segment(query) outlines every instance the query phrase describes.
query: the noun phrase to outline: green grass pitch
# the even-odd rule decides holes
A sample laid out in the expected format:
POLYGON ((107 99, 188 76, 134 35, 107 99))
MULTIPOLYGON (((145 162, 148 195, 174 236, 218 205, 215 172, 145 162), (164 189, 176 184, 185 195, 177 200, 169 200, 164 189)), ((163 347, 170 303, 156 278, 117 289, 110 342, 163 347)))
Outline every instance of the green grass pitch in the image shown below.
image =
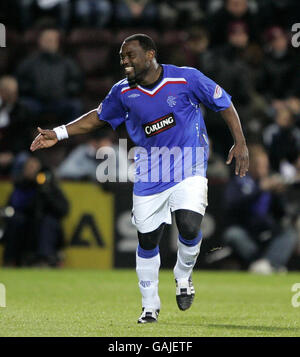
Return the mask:
POLYGON ((285 275, 263 276, 251 275, 245 272, 220 272, 194 271, 193 277, 196 293, 194 303, 189 310, 182 312, 177 307, 175 299, 175 286, 172 270, 161 270, 159 288, 162 306, 158 324, 138 325, 137 320, 141 310, 141 302, 135 270, 73 270, 63 269, 57 270, 39 269, 0 269, 0 282, 6 286, 6 307, 0 307, 0 336, 61 336, 138 337, 163 337, 252 336, 300 336, 300 307, 296 308, 292 306, 292 285, 300 282, 300 273, 290 273, 285 275))

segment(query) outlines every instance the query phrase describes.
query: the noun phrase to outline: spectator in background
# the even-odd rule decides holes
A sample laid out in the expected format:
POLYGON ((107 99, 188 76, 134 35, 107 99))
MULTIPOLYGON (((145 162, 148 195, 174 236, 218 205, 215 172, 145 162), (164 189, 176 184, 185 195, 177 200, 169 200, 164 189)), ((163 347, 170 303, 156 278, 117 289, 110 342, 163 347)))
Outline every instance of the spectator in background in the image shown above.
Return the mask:
POLYGON ((227 50, 232 58, 237 59, 246 63, 251 71, 250 77, 254 76, 254 69, 262 64, 263 58, 263 52, 258 44, 250 41, 249 30, 248 26, 245 22, 241 21, 237 21, 229 24, 227 38, 227 50))
POLYGON ((115 25, 118 27, 130 26, 131 27, 137 27, 154 26, 157 24, 158 16, 158 8, 156 3, 152 0, 117 0, 115 3, 114 13, 115 19, 115 25))
POLYGON ((182 47, 178 51, 178 48, 170 54, 170 62, 175 64, 179 66, 188 66, 197 68, 205 74, 212 72, 211 66, 212 66, 214 62, 213 53, 209 50, 210 40, 209 35, 205 27, 193 26, 195 27, 190 27, 187 31, 188 36, 182 47))
POLYGON ((298 93, 300 93, 300 88, 298 88, 300 81, 297 82, 297 73, 299 73, 298 65, 299 61, 290 48, 290 44, 287 33, 281 27, 272 27, 266 31, 265 40, 266 40, 265 47, 266 55, 263 63, 261 75, 257 84, 257 89, 265 98, 269 103, 274 99, 285 99, 298 93))
POLYGON ((14 158, 17 153, 23 150, 27 151, 32 140, 31 132, 33 127, 32 116, 28 109, 22 104, 18 97, 18 84, 16 79, 11 76, 4 76, 0 78, 0 175, 9 175, 14 158))
POLYGON ((111 2, 107 0, 77 0, 74 4, 74 19, 77 24, 88 27, 94 26, 100 28, 107 26, 109 22, 110 23, 113 11, 111 2))
POLYGON ((213 145, 212 140, 209 140, 209 157, 207 167, 207 178, 209 179, 210 183, 223 183, 227 182, 230 176, 230 171, 229 167, 225 164, 223 157, 217 153, 213 150, 213 145))
POLYGON ((75 62, 59 53, 60 39, 60 32, 54 28, 47 28, 41 31, 38 40, 38 52, 21 62, 17 69, 17 76, 19 81, 20 93, 25 104, 37 115, 47 113, 51 113, 57 116, 58 120, 61 124, 81 115, 82 111, 82 104, 78 97, 82 88, 82 74, 75 62))
POLYGON ((287 30, 291 29, 292 24, 299 22, 300 4, 298 0, 263 0, 257 0, 258 10, 259 11, 260 23, 263 31, 271 26, 277 25, 287 30))
POLYGON ((229 183, 225 192, 225 210, 227 214, 227 228, 224 234, 224 243, 231 247, 248 267, 251 272, 265 274, 269 274, 276 271, 284 270, 293 252, 296 241, 296 233, 292 227, 284 227, 283 220, 286 214, 283 198, 283 194, 285 189, 282 178, 277 175, 270 175, 269 168, 269 162, 267 154, 261 146, 249 146, 250 160, 249 174, 242 179, 234 177, 229 183))
MULTIPOLYGON (((299 191, 300 185, 300 151, 296 153, 295 154, 293 159, 289 161, 285 160, 282 161, 280 167, 280 172, 283 177, 285 182, 293 186, 294 184, 294 188, 298 190, 298 191, 300 195, 300 189, 299 191)), ((300 199, 297 198, 299 209, 298 208, 299 218, 300 216, 300 199)))
MULTIPOLYGON (((127 151, 123 150, 122 147, 115 144, 115 133, 109 128, 92 133, 86 144, 82 144, 75 148, 64 160, 58 167, 57 172, 58 177, 66 179, 100 181, 99 172, 96 176, 97 167, 103 160, 96 158, 97 151, 101 148, 109 147, 113 149, 116 157, 116 172, 118 178, 119 168, 122 170, 121 175, 127 177, 127 171, 124 165, 119 165, 127 160, 127 151)), ((129 161, 127 167, 129 167, 129 161)))
POLYGON ((283 164, 285 167, 285 172, 287 169, 287 165, 292 165, 300 152, 300 130, 296 125, 296 118, 291 110, 285 102, 278 101, 273 103, 273 107, 275 112, 274 123, 266 127, 263 132, 264 143, 268 150, 272 169, 280 172, 283 164))
POLYGON ((185 29, 191 26, 197 24, 205 18, 205 14, 200 7, 199 1, 191 0, 165 0, 167 1, 158 2, 160 23, 160 27, 164 29, 168 29, 172 28, 177 29, 185 29))
POLYGON ((296 124, 300 129, 300 98, 292 96, 286 99, 285 102, 288 108, 289 108, 296 120, 296 124))
MULTIPOLYGON (((250 120, 251 116, 249 113, 251 102, 251 86, 249 76, 249 66, 239 54, 239 48, 235 49, 233 45, 229 44, 225 44, 217 48, 210 49, 210 38, 207 30, 203 27, 192 27, 187 31, 188 37, 183 46, 178 50, 169 54, 172 63, 179 65, 185 65, 197 68, 207 76, 210 77, 226 90, 230 88, 231 94, 235 101, 241 120, 244 125, 246 120, 250 120)), ((224 156, 224 144, 231 147, 231 136, 224 123, 220 121, 215 112, 207 111, 205 113, 208 132, 214 143, 216 152, 224 156)), ((243 40, 246 45, 248 37, 246 33, 243 40)), ((232 27, 233 36, 235 36, 235 27, 232 27)), ((232 35, 230 31, 229 37, 232 35)))
POLYGON ((264 101, 256 91, 256 87, 263 61, 263 51, 257 43, 250 40, 248 25, 244 22, 237 21, 230 24, 228 30, 227 43, 215 50, 215 55, 222 64, 223 72, 219 71, 218 67, 213 70, 226 80, 226 77, 231 77, 231 87, 235 88, 233 94, 237 101, 240 115, 243 120, 243 124, 248 138, 257 137, 257 135, 261 136, 261 132, 265 119, 265 105, 264 101))
POLYGON ((60 221, 68 212, 68 202, 50 170, 42 166, 41 162, 35 157, 27 155, 24 159, 22 170, 20 175, 18 175, 14 183, 14 189, 7 203, 10 206, 14 208, 14 215, 7 219, 3 240, 4 240, 4 264, 8 266, 18 266, 36 264, 42 264, 54 266, 58 263, 57 250, 62 243, 62 233, 60 221))
POLYGON ((227 43, 215 50, 216 62, 215 60, 216 65, 213 70, 219 80, 225 87, 229 86, 233 88, 232 95, 240 107, 248 112, 251 98, 251 91, 253 87, 251 80, 250 67, 246 61, 246 48, 249 44, 249 38, 247 25, 242 22, 230 24, 228 31, 227 43))
POLYGON ((211 34, 211 38, 212 46, 218 46, 222 45, 226 42, 226 38, 229 28, 231 24, 238 21, 247 24, 248 29, 249 33, 249 37, 251 41, 257 38, 258 25, 256 13, 249 7, 247 0, 224 0, 224 6, 213 14, 207 19, 207 25, 209 30, 211 34))
POLYGON ((19 16, 20 26, 23 31, 31 27, 35 23, 37 19, 44 17, 50 17, 55 19, 57 26, 63 29, 67 30, 70 26, 71 14, 71 0, 18 0, 16 5, 19 11, 19 16))
MULTIPOLYGON (((203 72, 206 76, 210 77, 224 89, 230 88, 231 94, 234 99, 242 122, 249 118, 249 108, 251 97, 251 88, 248 76, 249 69, 246 63, 241 60, 238 56, 231 56, 230 51, 226 51, 227 45, 212 49, 210 49, 210 38, 208 33, 204 27, 198 28, 193 27, 188 30, 188 38, 183 48, 172 56, 176 65, 186 65, 194 67, 203 72)), ((224 123, 220 121, 215 113, 211 111, 205 111, 205 108, 202 108, 206 121, 208 132, 214 143, 216 153, 219 153, 222 157, 224 154, 224 145, 230 148, 232 141, 231 136, 224 123)))

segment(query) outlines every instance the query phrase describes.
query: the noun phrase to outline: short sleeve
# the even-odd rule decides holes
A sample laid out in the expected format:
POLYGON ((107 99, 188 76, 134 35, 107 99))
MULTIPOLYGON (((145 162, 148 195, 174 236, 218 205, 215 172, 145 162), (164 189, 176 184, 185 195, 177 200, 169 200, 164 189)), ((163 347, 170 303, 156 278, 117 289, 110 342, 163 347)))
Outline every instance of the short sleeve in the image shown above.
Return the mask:
POLYGON ((107 122, 111 125, 114 130, 121 124, 125 121, 127 113, 124 107, 120 97, 120 93, 119 89, 115 84, 111 89, 103 101, 102 101, 97 109, 97 112, 99 119, 107 122))
POLYGON ((201 72, 193 68, 190 72, 189 81, 188 79, 191 94, 194 100, 198 101, 202 103, 206 106, 214 111, 219 111, 227 109, 231 104, 231 96, 227 92, 211 79, 207 77, 201 72))

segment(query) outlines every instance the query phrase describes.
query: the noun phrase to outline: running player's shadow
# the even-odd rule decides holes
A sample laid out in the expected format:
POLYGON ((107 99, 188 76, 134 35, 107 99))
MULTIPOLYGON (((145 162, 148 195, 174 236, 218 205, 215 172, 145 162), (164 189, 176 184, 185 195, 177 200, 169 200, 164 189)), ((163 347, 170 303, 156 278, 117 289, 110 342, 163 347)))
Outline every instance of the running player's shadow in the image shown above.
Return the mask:
POLYGON ((288 327, 283 327, 263 326, 246 326, 242 325, 222 324, 202 324, 207 327, 216 328, 227 329, 229 328, 243 330, 251 330, 268 332, 269 331, 275 332, 286 331, 299 331, 300 333, 300 328, 288 327))
MULTIPOLYGON (((262 326, 246 326, 242 325, 224 324, 205 324, 207 323, 188 324, 184 323, 176 322, 177 325, 190 327, 192 326, 196 327, 200 327, 224 329, 230 329, 249 330, 267 332, 271 332, 292 331, 298 331, 300 334, 300 328, 288 327, 284 327, 262 326)), ((160 325, 164 324, 167 325, 171 325, 171 323, 164 323, 160 321, 160 325)))

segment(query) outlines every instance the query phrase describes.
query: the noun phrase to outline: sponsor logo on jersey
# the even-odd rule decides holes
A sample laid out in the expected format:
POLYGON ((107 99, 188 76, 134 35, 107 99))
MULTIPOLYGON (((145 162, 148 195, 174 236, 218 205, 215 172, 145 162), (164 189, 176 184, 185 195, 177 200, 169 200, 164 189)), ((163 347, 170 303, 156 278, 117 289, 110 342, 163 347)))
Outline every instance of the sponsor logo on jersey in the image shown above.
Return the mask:
POLYGON ((218 85, 216 85, 213 97, 215 98, 213 99, 217 99, 221 97, 222 95, 222 90, 220 86, 218 85))
POLYGON ((173 113, 170 113, 166 115, 151 122, 144 124, 143 126, 146 136, 146 137, 150 137, 156 135, 173 127, 176 125, 175 119, 173 113))

